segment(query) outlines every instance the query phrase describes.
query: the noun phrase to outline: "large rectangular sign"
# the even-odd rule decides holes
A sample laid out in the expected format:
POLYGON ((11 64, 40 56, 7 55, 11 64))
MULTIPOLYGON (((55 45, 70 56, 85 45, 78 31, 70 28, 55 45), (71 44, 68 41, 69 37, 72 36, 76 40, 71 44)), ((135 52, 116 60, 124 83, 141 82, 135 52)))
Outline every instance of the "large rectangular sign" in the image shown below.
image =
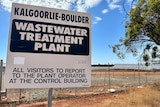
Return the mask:
POLYGON ((90 86, 91 82, 91 74, 90 76, 91 68, 91 51, 90 53, 91 43, 90 41, 91 37, 91 17, 89 14, 85 13, 76 12, 49 8, 27 5, 12 3, 12 9, 11 16, 9 37, 8 44, 7 57, 5 77, 5 88, 47 88, 80 87, 86 87, 90 86))

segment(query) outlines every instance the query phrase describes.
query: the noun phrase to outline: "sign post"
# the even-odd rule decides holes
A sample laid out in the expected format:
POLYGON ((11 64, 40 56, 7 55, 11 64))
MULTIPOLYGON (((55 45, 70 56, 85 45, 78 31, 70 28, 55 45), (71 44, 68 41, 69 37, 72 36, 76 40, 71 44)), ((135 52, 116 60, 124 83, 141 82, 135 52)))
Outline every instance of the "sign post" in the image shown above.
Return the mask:
POLYGON ((52 88, 49 88, 48 93, 48 107, 52 107, 52 92, 53 92, 52 88))
POLYGON ((8 42, 7 57, 6 65, 5 82, 5 87, 8 88, 56 88, 79 87, 89 87, 91 83, 91 51, 90 53, 91 46, 91 15, 86 13, 76 12, 57 9, 42 7, 21 4, 13 3, 12 8, 10 24, 10 29, 8 42))

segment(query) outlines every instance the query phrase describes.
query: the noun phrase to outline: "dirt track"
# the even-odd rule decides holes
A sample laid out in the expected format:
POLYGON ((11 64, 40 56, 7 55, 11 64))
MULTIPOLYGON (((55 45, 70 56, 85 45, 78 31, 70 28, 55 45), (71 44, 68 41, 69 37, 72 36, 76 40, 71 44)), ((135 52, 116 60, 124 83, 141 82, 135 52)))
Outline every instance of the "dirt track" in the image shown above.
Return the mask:
MULTIPOLYGON (((105 102, 109 102, 115 98, 118 94, 113 95, 109 94, 100 94, 102 95, 97 95, 85 97, 72 98, 68 99, 54 100, 52 102, 52 107, 100 107, 101 104, 105 102)), ((39 102, 31 104, 21 105, 16 107, 47 107, 47 103, 46 101, 44 102, 39 102)))

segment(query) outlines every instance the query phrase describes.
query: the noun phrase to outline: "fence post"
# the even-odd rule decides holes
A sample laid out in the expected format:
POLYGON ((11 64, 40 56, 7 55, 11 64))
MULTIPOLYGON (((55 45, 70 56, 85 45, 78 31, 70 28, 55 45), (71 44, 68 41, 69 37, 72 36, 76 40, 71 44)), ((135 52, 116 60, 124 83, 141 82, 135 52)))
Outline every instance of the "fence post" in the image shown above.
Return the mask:
POLYGON ((138 82, 139 86, 139 88, 141 84, 140 79, 140 72, 139 63, 138 61, 138 66, 139 78, 139 84, 138 82))
MULTIPOLYGON (((110 73, 110 67, 108 67, 108 71, 109 75, 108 74, 109 78, 108 76, 109 80, 108 82, 110 83, 108 83, 109 87, 109 91, 111 87, 111 86, 110 73)), ((108 64, 109 66, 109 63, 108 64)))
POLYGON ((3 60, 0 60, 0 102, 1 100, 1 95, 2 83, 2 77, 3 65, 3 60))
POLYGON ((105 90, 105 86, 106 78, 106 70, 104 70, 104 74, 105 72, 104 77, 104 89, 102 90, 105 90))

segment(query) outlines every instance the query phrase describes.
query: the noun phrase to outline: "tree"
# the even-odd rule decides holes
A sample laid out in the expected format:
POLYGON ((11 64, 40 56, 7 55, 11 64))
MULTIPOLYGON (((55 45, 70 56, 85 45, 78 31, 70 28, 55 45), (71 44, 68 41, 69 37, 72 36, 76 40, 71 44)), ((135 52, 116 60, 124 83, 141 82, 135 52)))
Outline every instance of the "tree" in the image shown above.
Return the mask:
POLYGON ((124 38, 120 38, 120 43, 113 46, 112 45, 113 52, 117 54, 117 56, 121 58, 125 58, 126 53, 132 53, 133 56, 140 56, 140 59, 144 61, 147 67, 151 62, 152 62, 160 59, 160 36, 160 0, 138 0, 136 6, 133 8, 131 8, 128 14, 128 19, 125 24, 125 29, 126 29, 124 38))

